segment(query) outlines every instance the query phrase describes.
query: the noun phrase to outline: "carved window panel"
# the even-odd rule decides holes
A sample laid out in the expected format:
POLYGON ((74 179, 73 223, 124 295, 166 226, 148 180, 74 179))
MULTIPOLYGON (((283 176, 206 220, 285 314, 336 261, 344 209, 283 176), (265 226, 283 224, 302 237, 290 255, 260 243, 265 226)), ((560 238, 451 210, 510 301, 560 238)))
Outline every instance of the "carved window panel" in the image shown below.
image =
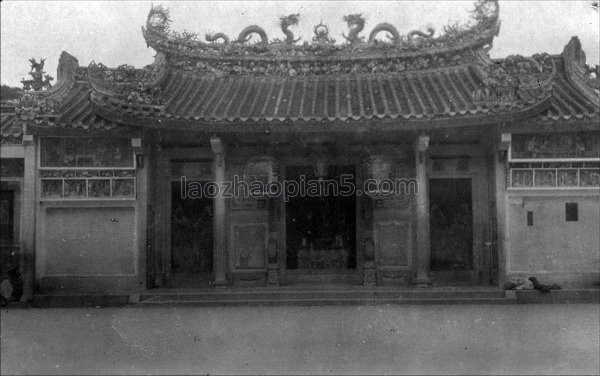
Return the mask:
POLYGON ((55 180, 46 180, 41 180, 41 194, 42 198, 53 199, 59 199, 63 197, 63 180, 61 179, 55 180))
POLYGON ((511 172, 511 187, 519 188, 528 187, 534 187, 533 180, 533 170, 511 169, 510 174, 511 172))
POLYGON ((534 185, 538 187, 556 187, 556 171, 551 169, 534 169, 534 185))
POLYGON ((136 191, 135 170, 40 170, 41 181, 40 188, 40 195, 43 200, 62 199, 135 199, 136 191))
POLYGON ((135 198, 135 179, 112 179, 112 196, 116 198, 135 198))
POLYGON ((376 224, 376 232, 377 250, 376 259, 379 266, 409 266, 411 263, 412 239, 411 224, 407 222, 382 222, 376 224))
POLYGON ((578 171, 574 169, 564 169, 557 171, 557 185, 560 187, 578 187, 578 171))
POLYGON ((512 135, 510 160, 527 160, 531 159, 562 160, 569 159, 592 160, 600 158, 600 135, 596 132, 575 132, 571 133, 535 134, 516 134, 512 135))
POLYGON ((64 198, 83 198, 87 197, 87 181, 84 179, 69 179, 64 181, 64 198))
POLYGON ((580 185, 583 187, 600 187, 600 169, 580 169, 580 185))
POLYGON ((65 138, 49 137, 41 139, 40 150, 40 195, 42 200, 121 199, 134 199, 136 195, 136 179, 135 162, 131 145, 131 140, 127 138, 65 138))
POLYGON ((233 250, 234 264, 236 269, 261 269, 265 267, 265 256, 267 240, 267 225, 263 223, 255 224, 234 224, 232 229, 233 235, 233 250))
POLYGON ((552 163, 510 163, 509 184, 509 188, 528 189, 568 189, 600 187, 600 168, 599 163, 591 162, 579 162, 573 163, 556 162, 552 163))
POLYGON ((62 138, 51 137, 47 138, 42 138, 41 143, 40 167, 62 167, 73 168, 78 167, 82 168, 99 167, 113 167, 134 168, 134 163, 133 152, 130 139, 126 138, 62 138))
POLYGON ((111 181, 108 179, 89 179, 88 182, 88 197, 97 198, 107 198, 111 196, 111 181))

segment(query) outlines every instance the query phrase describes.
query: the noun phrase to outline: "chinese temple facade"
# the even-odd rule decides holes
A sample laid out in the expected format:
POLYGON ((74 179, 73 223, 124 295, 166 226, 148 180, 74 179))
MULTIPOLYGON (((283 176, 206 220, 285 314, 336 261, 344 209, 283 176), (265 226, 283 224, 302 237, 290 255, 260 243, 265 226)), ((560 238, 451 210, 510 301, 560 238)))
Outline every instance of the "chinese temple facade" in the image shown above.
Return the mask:
POLYGON ((313 39, 299 44, 290 29, 298 22, 297 14, 280 18, 284 38, 271 40, 260 26, 247 26, 235 40, 221 33, 202 38, 172 30, 167 9, 152 7, 143 31, 146 43, 157 52, 154 63, 140 70, 126 65, 110 68, 96 62, 81 67, 76 58, 65 52, 60 56, 57 83, 49 89, 26 91, 14 107, 2 106, 2 264, 18 266, 24 278, 26 299, 36 294, 58 292, 112 293, 117 291, 134 294, 156 288, 271 287, 317 283, 374 286, 501 286, 508 278, 533 276, 575 288, 598 284, 600 275, 600 103, 598 71, 588 68, 579 40, 574 36, 559 55, 512 56, 494 61, 488 53, 500 28, 498 3, 494 1, 476 2, 469 25, 444 28, 444 33, 414 31, 402 36, 390 23, 377 24, 368 35, 361 15, 345 16, 349 31, 343 44, 334 42, 324 24, 315 26, 313 39))

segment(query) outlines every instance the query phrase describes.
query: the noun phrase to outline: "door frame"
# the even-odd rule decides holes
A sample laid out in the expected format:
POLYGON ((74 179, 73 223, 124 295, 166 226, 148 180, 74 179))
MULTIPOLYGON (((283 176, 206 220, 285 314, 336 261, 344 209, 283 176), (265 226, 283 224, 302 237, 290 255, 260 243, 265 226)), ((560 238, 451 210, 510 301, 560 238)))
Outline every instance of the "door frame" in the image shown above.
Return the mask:
MULTIPOLYGON (((199 160, 211 163, 211 174, 210 181, 214 181, 214 154, 210 148, 192 147, 174 147, 172 148, 165 148, 157 151, 156 162, 157 175, 156 173, 155 216, 155 251, 156 255, 153 281, 155 287, 170 287, 172 281, 171 248, 171 217, 172 213, 171 186, 172 181, 177 181, 181 178, 174 178, 171 173, 171 160, 184 159, 199 160)), ((216 248, 213 238, 213 277, 215 268, 214 264, 216 248)), ((208 180, 204 178, 189 177, 189 181, 196 180, 208 180)), ((213 203, 213 229, 215 225, 215 206, 213 203)))
MULTIPOLYGON (((489 222, 490 198, 488 184, 489 179, 486 158, 482 157, 469 157, 469 171, 433 171, 433 169, 428 169, 427 183, 427 193, 429 202, 430 195, 429 188, 431 179, 471 179, 472 222, 473 236, 472 241, 473 285, 481 285, 490 278, 489 273, 489 258, 485 251, 485 241, 492 241, 489 238, 489 222)), ((456 157, 451 158, 443 158, 444 161, 457 161, 464 158, 456 157)), ((435 272, 431 271, 432 281, 435 272)))
MULTIPOLYGON (((287 204, 281 197, 279 200, 279 228, 281 229, 280 242, 280 251, 279 264, 281 280, 281 285, 286 285, 297 282, 300 283, 309 277, 314 276, 314 280, 326 283, 330 280, 333 282, 340 281, 357 280, 362 275, 364 263, 364 218, 362 218, 363 208, 364 205, 362 196, 355 194, 355 248, 356 268, 338 272, 322 273, 304 273, 296 271, 287 271, 287 228, 286 224, 287 218, 287 204)), ((328 165, 350 166, 354 166, 354 183, 357 190, 362 188, 363 175, 362 166, 362 158, 358 157, 338 156, 327 156, 328 165)), ((299 157, 291 157, 280 159, 280 180, 286 180, 286 168, 289 166, 311 166, 315 163, 311 158, 299 157)))
MULTIPOLYGON (((21 271, 23 263, 21 259, 20 241, 21 235, 21 183, 18 181, 2 181, 0 184, 0 191, 10 194, 8 207, 8 219, 11 232, 10 237, 11 243, 4 243, 0 244, 4 251, 10 253, 15 253, 9 258, 14 260, 19 270, 21 271)), ((2 268, 7 265, 2 264, 2 268)))

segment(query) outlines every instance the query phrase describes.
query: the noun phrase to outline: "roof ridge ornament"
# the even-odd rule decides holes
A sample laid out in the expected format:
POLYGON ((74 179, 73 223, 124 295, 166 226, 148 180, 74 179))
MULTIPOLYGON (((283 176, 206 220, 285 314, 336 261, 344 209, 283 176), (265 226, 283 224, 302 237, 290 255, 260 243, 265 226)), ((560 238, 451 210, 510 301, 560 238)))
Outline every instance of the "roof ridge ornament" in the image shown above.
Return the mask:
POLYGON ((394 44, 399 43, 401 38, 400 34, 397 30, 392 24, 388 23, 381 23, 376 25, 369 35, 368 43, 375 43, 377 34, 383 32, 387 32, 391 35, 391 39, 394 44))
POLYGON ((39 64, 35 58, 28 59, 31 67, 29 74, 32 78, 28 80, 22 79, 23 89, 26 91, 39 91, 52 88, 51 81, 55 79, 43 70, 46 59, 40 58, 39 64))
POLYGON ((300 18, 300 13, 294 13, 296 14, 291 14, 287 16, 280 16, 280 25, 282 32, 286 35, 285 44, 294 44, 300 40, 301 38, 294 39, 294 35, 292 31, 289 30, 289 27, 298 25, 300 18))
POLYGON ((205 38, 208 42, 215 43, 217 42, 215 41, 222 40, 223 45, 224 44, 228 44, 230 43, 230 39, 225 33, 221 32, 217 33, 207 33, 205 34, 205 38))
POLYGON ((364 28, 366 21, 362 14, 351 14, 343 17, 344 23, 345 21, 350 29, 348 36, 341 34, 351 45, 355 45, 359 43, 364 43, 364 38, 359 35, 364 28))
POLYGON ((223 33, 205 35, 206 42, 200 41, 195 33, 171 31, 171 21, 169 11, 161 6, 153 6, 148 16, 146 24, 142 29, 146 41, 149 46, 170 56, 170 61, 181 59, 219 59, 238 58, 247 60, 276 57, 285 60, 301 60, 306 61, 322 56, 327 56, 329 60, 352 60, 370 58, 408 57, 413 58, 417 56, 449 54, 467 49, 476 50, 483 45, 490 45, 500 26, 498 0, 477 0, 474 9, 470 15, 471 21, 461 25, 445 26, 440 36, 434 37, 435 29, 429 28, 425 31, 412 31, 403 37, 391 23, 378 23, 366 39, 361 34, 365 27, 366 21, 361 14, 346 15, 343 19, 350 29, 347 35, 343 33, 346 43, 336 45, 334 39, 329 37, 329 29, 322 22, 314 28, 315 35, 312 39, 301 44, 295 44, 301 39, 295 37, 289 28, 298 24, 300 15, 294 14, 279 17, 279 25, 286 38, 269 41, 265 30, 258 25, 252 25, 242 30, 237 39, 231 39, 223 33), (391 42, 379 42, 376 37, 382 30, 391 34, 391 42), (251 34, 258 34, 261 40, 254 44, 249 43, 251 34))
POLYGON ((547 97, 552 90, 552 82, 556 73, 556 66, 552 57, 546 53, 526 57, 519 55, 511 55, 504 59, 491 62, 491 64, 481 61, 481 65, 474 67, 475 71, 480 75, 483 86, 472 92, 474 103, 487 106, 514 106, 522 101, 534 103, 542 98, 547 97))
POLYGON ((251 38, 251 34, 256 34, 262 39, 259 43, 265 46, 268 44, 268 38, 266 33, 264 29, 257 25, 250 25, 243 29, 234 43, 240 44, 244 44, 248 42, 251 38))
POLYGON ((313 31, 315 35, 312 39, 312 42, 315 44, 331 45, 335 43, 335 39, 329 37, 329 27, 323 23, 321 19, 320 23, 314 26, 313 31))
POLYGON ((131 65, 123 64, 115 68, 109 68, 103 64, 92 61, 88 67, 88 80, 93 89, 100 94, 108 97, 112 97, 128 103, 157 106, 164 105, 164 99, 162 94, 161 81, 166 75, 166 70, 164 65, 148 65, 141 69, 137 69, 131 65))

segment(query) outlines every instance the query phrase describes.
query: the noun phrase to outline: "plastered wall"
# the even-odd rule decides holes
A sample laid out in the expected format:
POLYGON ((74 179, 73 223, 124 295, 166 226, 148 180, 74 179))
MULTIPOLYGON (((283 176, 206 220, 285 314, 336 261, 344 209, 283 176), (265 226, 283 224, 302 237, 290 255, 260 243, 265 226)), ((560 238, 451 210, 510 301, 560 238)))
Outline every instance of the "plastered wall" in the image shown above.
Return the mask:
POLYGON ((600 204, 598 196, 570 196, 564 195, 524 196, 511 195, 508 199, 507 217, 508 222, 507 276, 537 276, 542 283, 559 283, 567 287, 591 287, 598 284, 600 273, 600 204), (566 203, 577 204, 577 220, 567 220, 566 203))

